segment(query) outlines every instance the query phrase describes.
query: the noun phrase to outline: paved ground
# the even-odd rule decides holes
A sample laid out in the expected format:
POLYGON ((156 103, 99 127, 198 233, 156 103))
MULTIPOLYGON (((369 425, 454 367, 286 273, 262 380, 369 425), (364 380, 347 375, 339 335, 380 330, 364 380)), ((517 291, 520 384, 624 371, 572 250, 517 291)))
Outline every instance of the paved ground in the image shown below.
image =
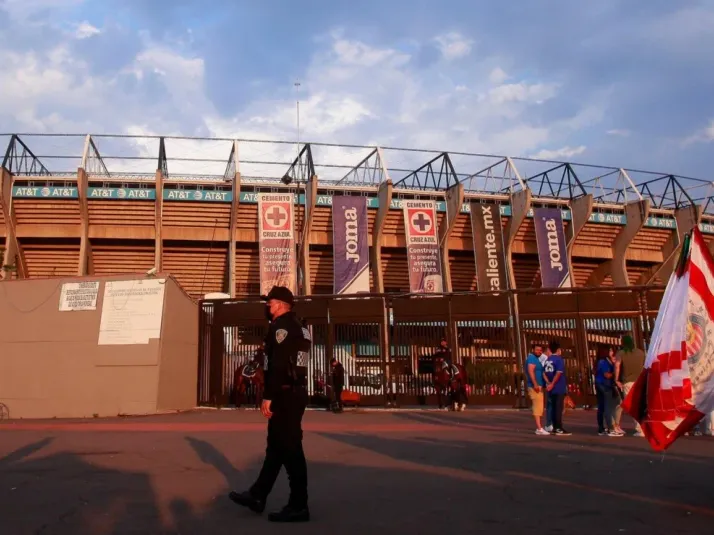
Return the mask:
MULTIPOLYGON (((309 459, 312 523, 304 525, 277 526, 232 504, 225 496, 230 488, 244 489, 257 474, 264 450, 265 424, 257 412, 213 411, 176 415, 85 421, 0 422, 0 534, 5 535, 40 534, 229 534, 297 533, 374 534, 429 533, 466 534, 485 532, 495 534, 711 533, 714 522, 714 440, 708 437, 684 437, 664 456, 651 452, 644 439, 596 437, 591 412, 568 413, 572 437, 538 437, 533 435, 529 416, 525 413, 474 411, 453 414, 434 412, 307 414, 305 446, 309 459)), ((268 507, 277 508, 287 499, 287 481, 282 474, 268 507)))

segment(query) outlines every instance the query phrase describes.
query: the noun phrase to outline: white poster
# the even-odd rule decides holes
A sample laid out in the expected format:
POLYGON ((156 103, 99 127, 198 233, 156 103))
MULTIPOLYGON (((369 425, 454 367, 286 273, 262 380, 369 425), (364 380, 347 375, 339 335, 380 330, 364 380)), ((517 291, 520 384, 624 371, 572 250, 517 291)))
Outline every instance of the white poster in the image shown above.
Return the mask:
POLYGON ((100 281, 92 281, 90 282, 64 283, 61 288, 61 292, 59 302, 59 311, 73 311, 96 310, 97 299, 100 281))
POLYGON ((98 341, 98 345, 118 345, 147 344, 151 338, 156 339, 160 338, 163 308, 165 279, 141 279, 133 280, 107 282, 105 286, 98 341))

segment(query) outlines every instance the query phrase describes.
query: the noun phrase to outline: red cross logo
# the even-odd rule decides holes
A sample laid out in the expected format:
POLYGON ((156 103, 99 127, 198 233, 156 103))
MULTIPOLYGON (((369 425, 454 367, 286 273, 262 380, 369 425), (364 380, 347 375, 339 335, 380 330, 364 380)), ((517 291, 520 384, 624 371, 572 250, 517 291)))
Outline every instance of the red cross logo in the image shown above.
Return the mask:
POLYGON ((426 212, 422 211, 416 211, 411 213, 410 217, 410 221, 413 229, 419 234, 429 234, 433 227, 431 215, 426 212))
POLYGON ((270 205, 265 208, 264 217, 264 221, 269 228, 274 229, 282 229, 287 228, 288 219, 289 219, 287 211, 283 206, 275 204, 274 205, 270 205))

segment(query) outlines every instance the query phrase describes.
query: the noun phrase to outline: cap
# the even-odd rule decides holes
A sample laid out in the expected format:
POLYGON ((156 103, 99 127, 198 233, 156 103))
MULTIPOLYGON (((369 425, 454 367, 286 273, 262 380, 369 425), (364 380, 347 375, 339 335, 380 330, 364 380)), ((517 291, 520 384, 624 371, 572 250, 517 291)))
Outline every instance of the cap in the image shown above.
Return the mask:
POLYGON ((294 303, 294 299, 293 294, 290 289, 284 286, 274 286, 267 295, 261 295, 261 300, 268 301, 274 299, 284 302, 292 306, 294 303))

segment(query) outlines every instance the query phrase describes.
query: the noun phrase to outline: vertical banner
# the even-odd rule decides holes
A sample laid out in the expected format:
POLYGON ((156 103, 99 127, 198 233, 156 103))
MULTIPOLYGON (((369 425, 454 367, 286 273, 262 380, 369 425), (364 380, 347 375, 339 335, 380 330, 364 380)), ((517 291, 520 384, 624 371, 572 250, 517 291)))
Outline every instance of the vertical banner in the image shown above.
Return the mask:
POLYGON ((534 222, 542 284, 542 288, 562 288, 571 287, 571 276, 566 247, 566 242, 561 210, 557 208, 540 208, 534 208, 534 222))
POLYGON ((499 205, 491 203, 487 204, 471 202, 471 219, 473 242, 477 276, 477 288, 479 292, 507 290, 508 286, 506 271, 506 260, 504 252, 502 225, 499 205))
POLYGON ((258 193, 259 233, 260 285, 260 295, 266 295, 274 285, 287 287, 296 294, 296 260, 294 226, 294 212, 293 208, 294 198, 293 193, 258 193))
POLYGON ((436 202, 431 200, 403 200, 403 212, 407 246, 410 292, 415 293, 441 293, 443 289, 443 282, 440 257, 440 249, 437 236, 436 202))
POLYGON ((370 292, 369 264, 368 219, 367 198, 363 196, 332 196, 333 245, 333 266, 334 294, 348 294, 370 292))

